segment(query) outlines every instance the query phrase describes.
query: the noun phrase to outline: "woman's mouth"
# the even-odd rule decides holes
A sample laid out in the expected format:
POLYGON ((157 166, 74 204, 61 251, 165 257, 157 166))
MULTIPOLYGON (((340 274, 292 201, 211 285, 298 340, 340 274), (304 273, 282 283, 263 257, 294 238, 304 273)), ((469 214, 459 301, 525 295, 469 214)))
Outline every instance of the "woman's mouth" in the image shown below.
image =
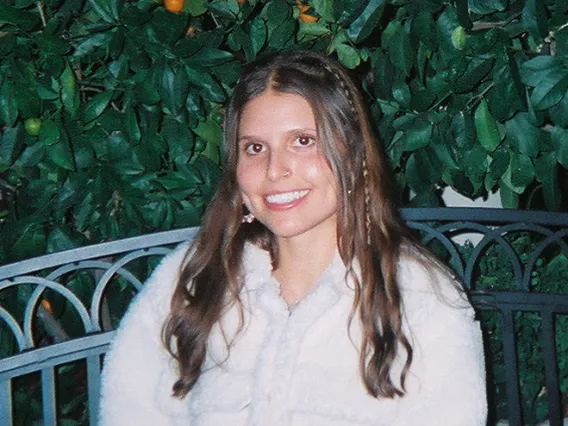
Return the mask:
POLYGON ((293 202, 306 196, 309 192, 309 190, 302 190, 300 191, 295 191, 273 194, 265 196, 265 200, 270 204, 288 204, 293 202))

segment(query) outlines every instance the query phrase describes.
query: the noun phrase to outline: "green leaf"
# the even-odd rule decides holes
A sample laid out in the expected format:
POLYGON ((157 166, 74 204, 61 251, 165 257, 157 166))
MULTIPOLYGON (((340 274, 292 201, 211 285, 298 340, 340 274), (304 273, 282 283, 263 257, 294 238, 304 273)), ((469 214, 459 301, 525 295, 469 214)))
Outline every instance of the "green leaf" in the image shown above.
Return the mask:
POLYGON ((567 94, 568 86, 568 69, 562 69, 549 74, 549 79, 543 80, 540 85, 534 88, 530 98, 532 106, 536 110, 545 110, 555 105, 567 94))
POLYGON ((187 163, 190 157, 194 139, 193 135, 188 128, 177 121, 170 118, 164 120, 161 131, 161 135, 168 144, 169 154, 170 158, 175 162, 187 163))
POLYGON ((213 121, 209 120, 210 121, 203 121, 199 123, 196 129, 194 129, 195 134, 204 140, 218 145, 222 144, 223 132, 219 125, 213 121))
POLYGON ((447 55, 453 57, 462 55, 461 51, 455 48, 452 42, 452 35, 454 31, 459 25, 455 8, 446 8, 437 19, 434 34, 436 42, 436 48, 441 50, 447 55))
POLYGON ((532 36, 538 41, 542 40, 548 33, 547 10, 543 0, 526 0, 522 13, 522 21, 524 26, 532 36))
POLYGON ((331 34, 333 32, 329 29, 328 25, 319 21, 314 23, 308 23, 300 22, 297 37, 300 42, 312 39, 331 34))
POLYGON ((47 146, 49 145, 53 145, 59 142, 60 138, 60 131, 56 123, 52 120, 46 120, 42 122, 39 134, 39 141, 43 144, 47 146))
POLYGON ((141 138, 141 134, 139 125, 135 110, 133 108, 129 108, 126 112, 125 119, 125 126, 128 136, 129 140, 134 143, 140 142, 141 138))
POLYGON ((199 16, 203 14, 207 11, 208 5, 207 0, 192 0, 190 1, 184 1, 184 5, 182 10, 186 12, 195 17, 199 16))
POLYGON ((87 2, 91 7, 96 14, 104 21, 108 23, 114 23, 117 16, 113 16, 114 14, 110 7, 110 0, 87 0, 87 2))
POLYGON ((392 87, 394 76, 394 68, 388 57, 383 54, 378 48, 377 51, 372 54, 371 61, 373 68, 373 76, 374 83, 373 87, 375 96, 381 99, 391 99, 392 95, 392 87))
POLYGON ((30 221, 30 222, 19 224, 17 233, 15 233, 16 238, 11 246, 11 255, 16 259, 20 259, 40 255, 45 253, 46 241, 46 235, 45 228, 43 223, 38 223, 34 221, 30 221))
POLYGON ((403 82, 399 81, 395 81, 392 91, 393 97, 399 104, 405 108, 408 108, 410 101, 411 97, 411 93, 408 85, 403 82))
POLYGON ((128 155, 124 157, 115 163, 113 165, 118 173, 122 175, 129 176, 134 176, 139 175, 145 172, 145 169, 138 155, 137 155, 140 151, 139 149, 137 153, 137 151, 133 149, 129 148, 127 152, 128 155))
POLYGON ((311 0, 311 4, 315 11, 320 16, 323 21, 328 22, 334 22, 335 18, 333 12, 333 0, 311 0))
POLYGON ((474 115, 474 121, 478 139, 481 145, 488 151, 494 151, 501 142, 501 138, 497 123, 490 112, 487 102, 484 99, 477 108, 474 115))
POLYGON ((186 63, 192 66, 203 66, 210 67, 220 65, 225 63, 233 59, 233 54, 230 52, 218 49, 203 47, 198 51, 190 56, 189 57, 186 63))
POLYGON ((504 174, 507 170, 510 161, 509 152, 503 148, 499 148, 489 154, 491 159, 489 166, 489 171, 488 175, 492 183, 491 186, 499 180, 504 174))
POLYGON ((53 229, 49 233, 47 237, 47 252, 49 253, 76 248, 78 245, 77 241, 70 237, 69 230, 62 226, 59 226, 53 229))
POLYGON ((414 50, 411 43, 409 35, 403 26, 397 21, 393 21, 395 24, 392 35, 388 43, 387 48, 391 61, 395 67, 401 71, 404 76, 409 76, 414 60, 414 50))
POLYGON ((484 15, 491 14, 498 11, 500 12, 505 10, 507 6, 507 0, 469 0, 468 3, 470 8, 470 12, 480 15, 484 15))
POLYGON ((544 200, 547 208, 552 211, 559 211, 561 200, 561 195, 557 181, 557 167, 556 156, 554 152, 550 152, 542 155, 539 157, 534 159, 535 172, 537 180, 542 183, 542 191, 544 200))
POLYGON ((420 120, 415 123, 415 125, 409 128, 404 131, 404 147, 405 151, 413 151, 418 150, 427 146, 430 142, 432 134, 432 124, 425 120, 420 120))
POLYGON ((347 30, 347 36, 355 43, 359 43, 368 37, 377 26, 382 16, 385 4, 385 0, 370 0, 369 2, 358 18, 351 23, 347 30))
POLYGON ((556 54, 561 57, 568 58, 568 27, 564 27, 564 28, 556 33, 556 54))
POLYGON ((493 72, 493 78, 494 86, 488 93, 488 99, 489 103, 492 107, 492 111, 496 119, 500 121, 506 121, 519 111, 527 111, 527 105, 525 93, 525 88, 522 83, 516 62, 511 55, 506 62, 501 62, 496 65, 493 72))
POLYGON ((4 123, 7 127, 13 127, 15 124, 18 117, 18 110, 16 100, 16 94, 14 91, 14 85, 9 79, 5 79, 1 86, 0 93, 0 123, 4 123))
POLYGON ((0 132, 0 172, 3 172, 9 169, 22 150, 24 143, 24 131, 23 126, 19 125, 18 126, 5 128, 1 134, 0 132))
POLYGON ((44 32, 39 34, 38 34, 35 40, 43 55, 44 54, 65 55, 70 51, 70 46, 67 42, 60 38, 54 36, 50 34, 44 32))
POLYGON ((266 42, 267 36, 267 29, 264 20, 260 17, 255 17, 252 21, 250 25, 250 33, 249 31, 250 39, 250 43, 252 51, 253 57, 259 52, 266 42))
POLYGON ((151 31, 151 37, 158 43, 169 45, 173 44, 182 37, 184 37, 188 27, 188 15, 183 13, 177 14, 171 13, 163 8, 157 8, 153 14, 147 31, 151 31))
POLYGON ((235 20, 237 16, 238 10, 234 10, 231 5, 228 1, 220 0, 216 0, 209 3, 209 9, 212 13, 213 16, 219 16, 226 19, 235 20))
POLYGON ((201 153, 200 155, 208 159, 217 164, 219 164, 221 160, 221 154, 220 149, 218 144, 214 143, 207 143, 206 147, 205 148, 201 153))
POLYGON ((200 94, 207 99, 217 103, 221 103, 225 101, 226 97, 224 90, 213 78, 210 74, 196 67, 186 66, 188 80, 190 84, 201 89, 200 94))
POLYGON ((111 38, 108 44, 108 50, 111 58, 118 59, 122 53, 124 49, 125 37, 125 33, 124 28, 120 27, 112 31, 111 38))
POLYGON ((336 51, 338 56, 338 60, 348 69, 352 69, 356 68, 359 64, 361 59, 357 50, 351 46, 347 44, 341 43, 336 46, 336 51))
POLYGON ((415 152, 410 155, 406 163, 405 172, 409 187, 417 193, 421 193, 432 188, 432 184, 430 181, 430 175, 427 171, 432 168, 431 162, 425 154, 421 152, 415 152))
POLYGON ((0 26, 6 24, 10 24, 21 28, 25 31, 30 31, 40 25, 40 19, 38 14, 34 12, 29 12, 12 7, 4 2, 0 2, 0 26))
POLYGON ((535 87, 541 85, 543 81, 545 82, 550 80, 549 74, 554 73, 563 68, 563 62, 558 58, 553 56, 541 55, 523 63, 520 70, 521 78, 524 84, 535 87))
POLYGON ((486 74, 492 69, 494 61, 491 59, 487 60, 483 59, 474 58, 469 60, 468 59, 468 64, 464 73, 459 76, 454 82, 451 82, 454 92, 459 93, 467 92, 477 86, 486 74))
POLYGON ((430 146, 432 148, 433 152, 436 157, 446 168, 457 169, 458 171, 459 167, 454 157, 454 153, 448 144, 444 143, 431 143, 430 146))
POLYGON ((61 93, 61 100, 66 109, 68 110, 71 115, 75 114, 79 106, 79 98, 78 93, 76 89, 76 81, 75 76, 68 62, 66 62, 65 67, 61 75, 60 79, 61 83, 60 87, 61 93))
POLYGON ((286 1, 282 0, 274 0, 269 3, 267 11, 267 15, 268 23, 271 28, 275 28, 285 23, 285 21, 288 21, 292 14, 291 8, 286 1))
POLYGON ((539 146, 540 130, 529 122, 528 113, 519 113, 513 118, 505 123, 506 129, 506 141, 518 152, 533 157, 539 152, 539 146))
POLYGON ((47 155, 50 160, 55 164, 60 167, 67 170, 74 171, 76 167, 71 147, 68 138, 64 136, 64 132, 59 142, 46 148, 47 155))
POLYGON ((106 30, 105 32, 91 34, 79 41, 75 48, 73 55, 78 58, 88 55, 94 52, 102 46, 108 46, 114 34, 106 30))
POLYGON ((562 100, 548 110, 550 117, 554 124, 563 127, 568 127, 568 97, 566 94, 562 99, 562 100))
POLYGON ((514 192, 506 186, 501 186, 499 192, 501 203, 504 208, 513 209, 517 209, 519 205, 519 196, 514 192))
POLYGON ((89 123, 94 120, 102 114, 109 104, 113 96, 114 92, 112 91, 106 91, 96 95, 88 102, 83 111, 82 119, 85 124, 89 123))
POLYGON ((165 62, 162 73, 160 84, 158 87, 158 92, 164 104, 173 115, 178 115, 181 109, 184 105, 189 91, 189 78, 182 65, 176 64, 172 66, 165 62))
POLYGON ((438 46, 437 45, 435 39, 436 33, 436 29, 434 20, 431 14, 423 11, 420 11, 414 18, 412 22, 412 34, 420 40, 427 47, 432 50, 436 50, 438 46))
POLYGON ((113 161, 122 159, 128 155, 130 149, 130 145, 124 135, 122 131, 113 131, 108 137, 108 152, 110 157, 113 161))
MULTIPOLYGON (((46 148, 43 144, 37 142, 36 144, 26 147, 20 156, 19 156, 14 165, 14 168, 24 168, 37 166, 44 157, 45 156, 46 148)), ((2 170, 1 163, 0 164, 0 171, 2 170)), ((1 148, 0 150, 0 158, 1 156, 1 148)))
POLYGON ((456 144, 460 149, 471 149, 476 141, 476 137, 474 120, 472 116, 461 111, 453 118, 451 125, 452 137, 456 144))
POLYGON ((292 40, 294 35, 296 23, 294 19, 288 19, 283 23, 275 28, 273 30, 270 36, 269 43, 270 46, 276 49, 282 48, 286 46, 288 42, 292 40))
POLYGON ((478 190, 481 187, 484 177, 489 165, 487 151, 482 147, 476 144, 472 149, 464 153, 461 162, 461 169, 473 186, 474 192, 478 190))
POLYGON ((518 154, 512 151, 509 153, 510 159, 509 165, 502 178, 502 180, 509 189, 518 194, 522 194, 527 186, 532 182, 535 176, 535 172, 533 163, 529 157, 523 154, 518 154))
POLYGON ((136 100, 141 103, 149 105, 153 105, 160 101, 160 97, 158 93, 152 84, 148 81, 144 81, 144 82, 136 84, 133 89, 133 94, 136 100))
POLYGON ((568 170, 568 129, 563 129, 559 127, 554 127, 551 132, 552 145, 555 147, 556 157, 557 161, 566 169, 568 170))

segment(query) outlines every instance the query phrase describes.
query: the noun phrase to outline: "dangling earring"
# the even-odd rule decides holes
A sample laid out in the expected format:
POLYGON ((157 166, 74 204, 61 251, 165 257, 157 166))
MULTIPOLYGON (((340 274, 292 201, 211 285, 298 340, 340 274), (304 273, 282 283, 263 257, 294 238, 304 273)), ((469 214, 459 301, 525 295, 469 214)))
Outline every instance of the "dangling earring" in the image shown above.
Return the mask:
POLYGON ((243 204, 243 214, 242 223, 252 223, 255 219, 254 215, 250 212, 248 208, 243 204))

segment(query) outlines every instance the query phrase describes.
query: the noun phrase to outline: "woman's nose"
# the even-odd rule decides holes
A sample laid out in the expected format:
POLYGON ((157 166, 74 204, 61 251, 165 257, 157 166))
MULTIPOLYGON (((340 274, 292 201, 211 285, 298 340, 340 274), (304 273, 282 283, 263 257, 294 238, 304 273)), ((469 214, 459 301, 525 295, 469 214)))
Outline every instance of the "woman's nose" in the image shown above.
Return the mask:
POLYGON ((267 177, 271 180, 276 181, 282 178, 290 176, 291 174, 292 165, 290 160, 285 153, 274 151, 270 153, 267 169, 267 177))

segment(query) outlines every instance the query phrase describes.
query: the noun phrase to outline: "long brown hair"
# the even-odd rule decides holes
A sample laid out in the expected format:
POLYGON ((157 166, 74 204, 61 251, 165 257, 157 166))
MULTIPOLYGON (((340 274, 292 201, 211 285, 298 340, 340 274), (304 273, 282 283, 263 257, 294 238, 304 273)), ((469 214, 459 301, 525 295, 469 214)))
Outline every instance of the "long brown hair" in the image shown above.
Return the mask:
POLYGON ((180 377, 173 387, 174 396, 183 397, 190 391, 199 377, 206 354, 208 337, 213 326, 229 306, 237 305, 240 310, 242 327, 242 305, 239 296, 241 288, 241 259, 245 242, 251 242, 269 251, 272 255, 273 263, 277 262, 276 244, 272 234, 260 223, 242 225, 243 205, 236 178, 238 126, 241 112, 246 103, 268 90, 300 95, 310 104, 315 118, 320 146, 338 182, 338 247, 340 255, 355 286, 352 318, 357 314, 363 329, 360 346, 360 373, 367 391, 373 396, 391 398, 404 394, 404 381, 412 359, 412 348, 402 329, 402 300, 397 278, 397 263, 402 245, 411 241, 410 233, 398 215, 391 193, 393 187, 385 157, 378 149, 359 90, 341 66, 323 54, 305 51, 286 51, 259 59, 245 67, 226 111, 224 126, 224 144, 226 164, 218 189, 204 216, 200 232, 185 260, 171 304, 171 311, 163 330, 163 341, 178 363, 180 377), (404 366, 399 378, 392 378, 391 371, 395 359, 404 359, 404 366))

